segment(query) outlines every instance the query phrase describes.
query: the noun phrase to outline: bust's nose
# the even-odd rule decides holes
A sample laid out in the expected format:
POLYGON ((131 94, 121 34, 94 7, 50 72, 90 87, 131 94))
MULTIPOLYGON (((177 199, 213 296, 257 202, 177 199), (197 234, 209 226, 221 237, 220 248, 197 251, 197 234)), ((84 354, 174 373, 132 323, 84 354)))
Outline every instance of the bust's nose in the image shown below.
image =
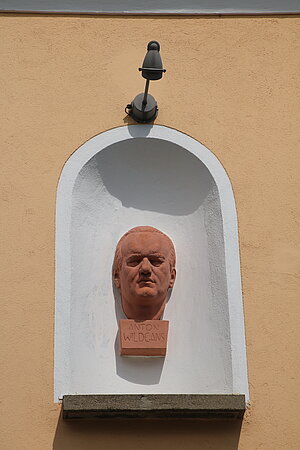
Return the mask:
POLYGON ((149 258, 145 258, 147 257, 143 258, 141 265, 139 270, 140 274, 147 275, 151 274, 151 265, 148 259, 149 258))

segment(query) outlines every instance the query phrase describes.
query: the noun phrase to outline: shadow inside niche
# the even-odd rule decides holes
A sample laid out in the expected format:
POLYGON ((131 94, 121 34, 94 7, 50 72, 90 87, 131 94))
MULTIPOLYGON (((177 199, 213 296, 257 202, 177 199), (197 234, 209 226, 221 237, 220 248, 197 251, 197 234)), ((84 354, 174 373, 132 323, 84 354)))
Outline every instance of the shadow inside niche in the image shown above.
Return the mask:
POLYGON ((135 384, 146 385, 153 385, 159 383, 165 359, 164 357, 124 357, 120 356, 119 351, 119 331, 116 336, 115 345, 116 369, 117 375, 126 380, 135 384))
POLYGON ((238 450, 238 446, 241 428, 242 420, 226 420, 172 419, 130 419, 124 420, 120 419, 68 420, 63 420, 60 414, 55 434, 53 445, 53 450, 103 450, 107 449, 114 450, 153 450, 153 448, 160 450, 183 450, 193 450, 197 449, 206 450, 238 450))
POLYGON ((107 191, 114 197, 120 200, 124 207, 150 211, 179 216, 191 214, 198 209, 205 199, 214 184, 213 178, 204 164, 195 156, 183 148, 170 142, 152 138, 135 138, 113 144, 94 156, 88 164, 96 162, 98 172, 107 191))

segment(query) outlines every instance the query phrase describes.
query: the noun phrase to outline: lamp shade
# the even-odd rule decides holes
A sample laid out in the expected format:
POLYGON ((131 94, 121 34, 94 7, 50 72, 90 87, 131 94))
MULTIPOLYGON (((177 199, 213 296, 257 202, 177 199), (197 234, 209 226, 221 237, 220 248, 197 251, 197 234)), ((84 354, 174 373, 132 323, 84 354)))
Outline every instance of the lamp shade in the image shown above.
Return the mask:
POLYGON ((167 70, 163 69, 161 57, 159 52, 160 50, 160 44, 156 41, 151 41, 148 43, 147 50, 148 50, 143 62, 142 67, 138 70, 142 71, 142 75, 145 79, 150 80, 158 80, 162 78, 162 74, 167 70))

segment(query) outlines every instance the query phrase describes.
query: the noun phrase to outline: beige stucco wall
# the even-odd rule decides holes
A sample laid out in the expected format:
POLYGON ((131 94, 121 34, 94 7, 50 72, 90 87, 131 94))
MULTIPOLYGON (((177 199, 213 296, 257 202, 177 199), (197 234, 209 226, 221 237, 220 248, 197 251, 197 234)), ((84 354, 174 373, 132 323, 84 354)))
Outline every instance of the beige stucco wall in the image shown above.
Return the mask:
POLYGON ((299 287, 299 156, 299 50, 300 34, 298 17, 158 18, 1 15, 0 22, 1 107, 0 114, 2 255, 1 310, 0 346, 2 357, 0 376, 1 422, 0 448, 4 450, 41 450, 53 448, 57 450, 142 449, 231 449, 297 450, 300 445, 298 430, 299 376, 299 287), (67 424, 59 420, 60 406, 53 404, 53 349, 55 198, 58 179, 65 161, 75 149, 92 136, 108 129, 126 124, 124 107, 144 86, 137 69, 145 53, 145 46, 149 39, 159 39, 167 72, 162 81, 151 84, 151 91, 158 99, 160 110, 156 123, 175 128, 190 135, 212 150, 224 166, 232 182, 238 214, 251 404, 239 432, 240 424, 232 422, 195 422, 191 421, 161 422, 98 422, 67 424))

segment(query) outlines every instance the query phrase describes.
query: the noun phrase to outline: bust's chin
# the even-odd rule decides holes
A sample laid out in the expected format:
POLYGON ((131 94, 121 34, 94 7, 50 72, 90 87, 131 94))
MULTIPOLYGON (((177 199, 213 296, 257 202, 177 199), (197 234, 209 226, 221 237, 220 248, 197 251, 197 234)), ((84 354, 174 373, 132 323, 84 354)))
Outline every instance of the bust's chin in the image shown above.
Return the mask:
POLYGON ((141 297, 146 298, 144 297, 149 297, 153 298, 156 294, 155 289, 152 288, 147 286, 143 286, 145 287, 140 288, 137 293, 137 297, 141 297))

